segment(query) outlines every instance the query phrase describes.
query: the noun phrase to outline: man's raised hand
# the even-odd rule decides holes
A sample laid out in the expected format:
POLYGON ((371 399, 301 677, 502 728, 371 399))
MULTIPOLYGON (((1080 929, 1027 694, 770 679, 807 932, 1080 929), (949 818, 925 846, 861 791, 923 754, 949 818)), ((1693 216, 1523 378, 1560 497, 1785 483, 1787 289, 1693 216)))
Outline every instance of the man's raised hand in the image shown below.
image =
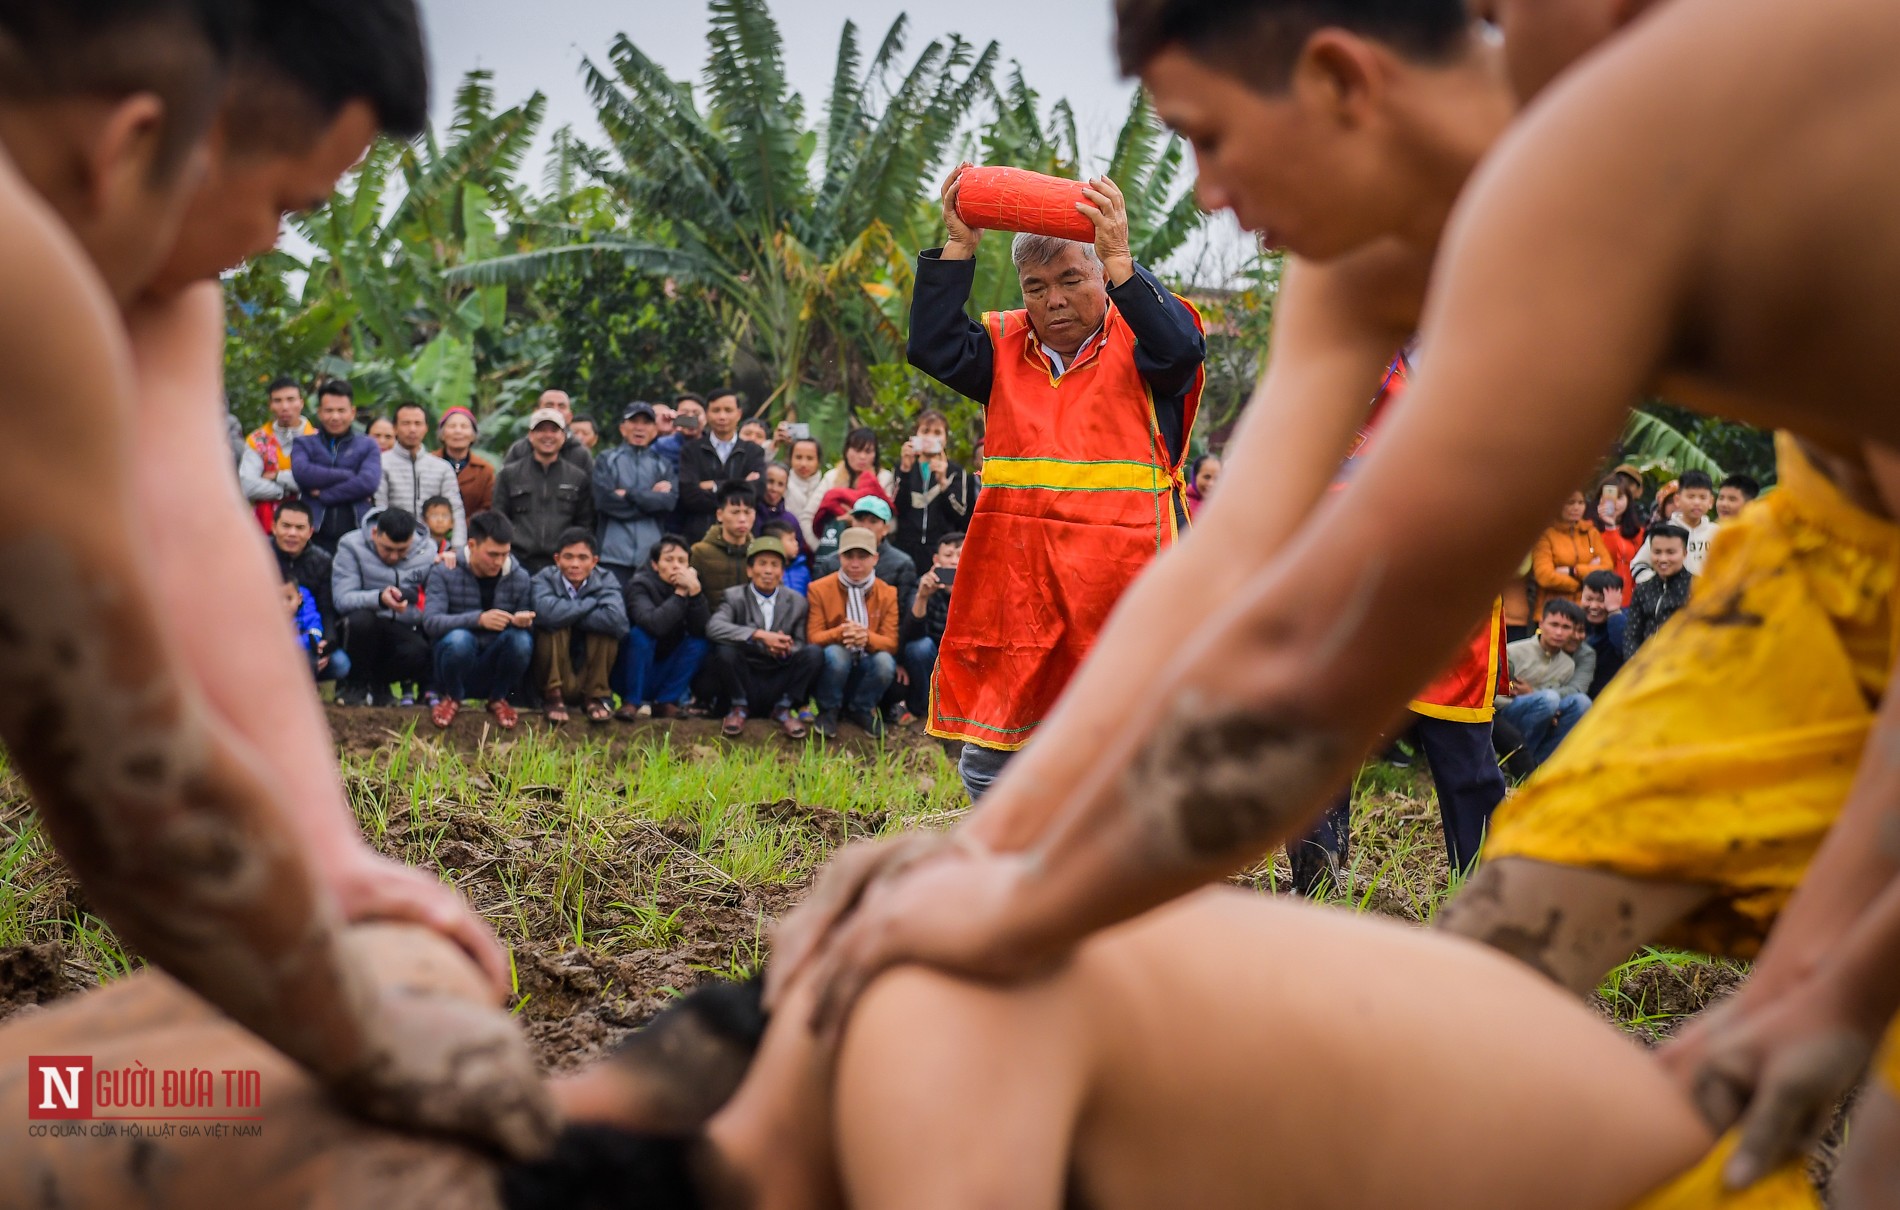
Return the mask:
POLYGON ((1087 200, 1076 204, 1076 208, 1094 223, 1096 230, 1095 247, 1109 284, 1119 286, 1131 278, 1134 272, 1128 216, 1124 197, 1118 186, 1105 175, 1084 183, 1084 195, 1087 200))
POLYGON ((971 164, 964 162, 954 168, 942 187, 943 212, 947 236, 941 255, 942 260, 962 260, 975 258, 982 231, 971 227, 962 220, 957 211, 961 175, 971 164))

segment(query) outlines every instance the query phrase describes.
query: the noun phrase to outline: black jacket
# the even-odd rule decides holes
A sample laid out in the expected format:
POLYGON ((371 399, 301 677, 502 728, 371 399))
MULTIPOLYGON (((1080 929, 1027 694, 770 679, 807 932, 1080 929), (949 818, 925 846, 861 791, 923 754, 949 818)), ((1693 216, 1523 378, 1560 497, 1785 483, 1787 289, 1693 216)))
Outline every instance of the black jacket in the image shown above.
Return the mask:
POLYGON ((941 485, 934 482, 929 466, 921 458, 909 473, 896 473, 895 496, 896 529, 890 540, 909 556, 918 569, 932 565, 939 540, 946 535, 966 532, 980 484, 954 461, 947 464, 945 479, 941 485))
POLYGON ((680 451, 678 525, 677 532, 688 535, 701 533, 714 522, 720 492, 730 483, 748 484, 756 498, 762 490, 765 461, 763 449, 753 442, 735 439, 731 454, 724 461, 719 458, 710 433, 703 433, 697 440, 683 443, 680 451), (699 485, 707 480, 715 485, 710 491, 699 485))
POLYGON ((291 576, 300 587, 311 590, 324 626, 326 634, 335 634, 337 621, 331 588, 333 563, 332 556, 312 542, 294 560, 272 542, 271 548, 277 560, 280 574, 291 576))
MULTIPOLYGON (((993 377, 994 352, 987 330, 964 312, 975 279, 975 260, 943 261, 937 248, 919 254, 907 351, 910 364, 966 397, 988 405, 993 377)), ((1185 402, 1206 356, 1206 343, 1188 307, 1170 293, 1148 270, 1137 265, 1133 278, 1106 291, 1137 340, 1134 362, 1154 398, 1158 428, 1172 456, 1179 461, 1185 451, 1185 402)))
POLYGON ((1624 638, 1625 658, 1633 658, 1639 648, 1688 602, 1695 577, 1685 568, 1667 579, 1658 574, 1638 584, 1627 614, 1628 620, 1624 638))
MULTIPOLYGON (((421 626, 423 633, 432 640, 439 639, 456 630, 478 630, 484 608, 481 598, 481 585, 469 565, 467 547, 463 546, 453 568, 439 562, 429 571, 424 590, 425 601, 421 626)), ((511 614, 533 609, 530 576, 511 555, 505 562, 497 583, 491 607, 511 614)))
POLYGON ((928 637, 941 646, 947 627, 947 620, 954 586, 955 568, 936 571, 940 581, 946 581, 926 602, 926 614, 919 626, 915 619, 909 619, 917 629, 913 637, 928 637))
POLYGON ((680 595, 650 567, 639 569, 628 581, 624 590, 625 605, 632 625, 639 628, 656 641, 656 654, 662 657, 672 652, 684 637, 704 637, 706 625, 712 613, 705 591, 690 597, 680 595))
POLYGON ((513 554, 531 574, 551 565, 560 533, 571 526, 593 530, 596 519, 590 473, 567 460, 558 457, 549 467, 532 458, 525 461, 506 464, 496 479, 494 508, 510 518, 515 527, 513 554))

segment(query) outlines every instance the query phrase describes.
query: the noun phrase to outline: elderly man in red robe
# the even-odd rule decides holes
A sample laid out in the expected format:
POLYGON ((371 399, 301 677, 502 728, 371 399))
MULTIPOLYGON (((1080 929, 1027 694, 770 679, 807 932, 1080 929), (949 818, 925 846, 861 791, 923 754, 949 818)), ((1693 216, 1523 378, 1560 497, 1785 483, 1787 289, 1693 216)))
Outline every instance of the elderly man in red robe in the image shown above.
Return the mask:
POLYGON ((942 189, 947 243, 919 256, 908 351, 911 364, 986 407, 986 459, 932 688, 929 733, 965 742, 959 772, 973 799, 981 796, 1013 753, 1026 745, 1086 655, 1119 597, 1155 555, 1173 544, 1187 525, 1183 464, 1202 389, 1205 340, 1200 315, 1132 259, 1124 196, 1106 177, 1088 182, 1079 208, 1096 226, 1094 245, 1045 236, 1018 235, 1012 251, 1026 306, 972 321, 964 311, 974 280, 979 232, 956 213, 961 164, 942 189))

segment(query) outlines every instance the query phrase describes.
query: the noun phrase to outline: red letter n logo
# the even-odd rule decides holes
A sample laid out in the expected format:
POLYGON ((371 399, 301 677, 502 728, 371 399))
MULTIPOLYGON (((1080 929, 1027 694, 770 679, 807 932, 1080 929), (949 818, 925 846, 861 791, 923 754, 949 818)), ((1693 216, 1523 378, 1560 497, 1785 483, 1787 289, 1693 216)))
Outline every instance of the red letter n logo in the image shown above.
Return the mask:
POLYGON ((93 1060, 91 1056, 31 1056, 27 1063, 28 1118, 36 1120, 85 1119, 92 1116, 92 1088, 93 1060))

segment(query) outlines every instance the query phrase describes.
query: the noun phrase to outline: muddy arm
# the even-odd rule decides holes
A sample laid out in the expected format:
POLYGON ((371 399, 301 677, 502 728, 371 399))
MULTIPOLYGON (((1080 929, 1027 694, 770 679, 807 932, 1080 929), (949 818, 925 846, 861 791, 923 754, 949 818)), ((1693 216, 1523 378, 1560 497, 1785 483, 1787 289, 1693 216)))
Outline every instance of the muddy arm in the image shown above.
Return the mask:
POLYGON ((47 829, 104 916, 141 952, 294 1056, 332 1071, 361 1059, 367 1042, 359 1027, 368 993, 337 957, 335 907, 318 889, 272 802, 273 791, 223 729, 215 727, 182 672, 178 653, 155 624, 161 612, 134 535, 132 439, 121 402, 134 396, 126 348, 111 335, 118 319, 65 236, 15 198, 0 197, 11 237, 0 298, 0 356, 11 369, 0 402, 8 467, 0 482, 0 688, 0 734, 25 774, 47 829), (73 442, 73 431, 103 439, 73 442))
POLYGON ((1133 761, 1102 761, 1017 881, 1018 946, 1049 950, 1255 860, 1264 848, 1305 828, 1417 687, 1428 680, 1532 542, 1568 486, 1582 480, 1661 360, 1672 322, 1684 236, 1661 217, 1637 233, 1608 233, 1584 211, 1608 186, 1578 174, 1620 175, 1591 160, 1613 146, 1599 135, 1571 131, 1521 143, 1475 185, 1451 231, 1423 331, 1420 375, 1348 491, 1326 501, 1288 550, 1184 650, 1153 694, 1169 711, 1158 724, 1142 718, 1097 752, 1140 754, 1133 761), (1554 375, 1549 355, 1555 348, 1587 348, 1591 356, 1565 358, 1554 375), (1551 242, 1545 232, 1577 232, 1575 239, 1551 242), (1541 406, 1522 406, 1530 388, 1541 406))
POLYGON ((1131 703, 1125 687, 1150 683, 1164 672, 1184 637, 1208 623, 1279 550, 1311 512, 1336 471, 1377 390, 1385 366, 1410 332, 1368 319, 1362 293, 1391 288, 1392 272, 1379 267, 1370 283, 1356 282, 1335 269, 1295 263, 1286 272, 1267 370, 1227 455, 1243 488, 1215 495, 1183 543, 1157 560, 1120 601, 1096 645, 1031 745, 1010 765, 966 825, 973 837, 996 849, 1023 849, 1041 834, 1072 788, 1085 781, 1100 758, 1099 741, 1127 724, 1131 707, 1151 719, 1160 713, 1159 698, 1144 694, 1131 703))
MULTIPOLYGON (((428 1038, 451 1037, 489 1046, 475 1061, 496 1057, 495 1033, 433 1026, 389 1008, 339 950, 337 904, 317 883, 269 779, 198 694, 160 620, 163 608, 150 580, 133 505, 132 371, 117 313, 68 236, 0 169, 0 225, 10 244, 0 263, 0 358, 10 369, 0 400, 7 464, 0 487, 0 735, 27 780, 49 834, 101 913, 133 947, 331 1084, 358 1110, 497 1138, 473 1123, 471 1085, 507 1062, 499 1058, 481 1072, 428 1038)), ((546 1134, 539 1117, 516 1113, 509 1143, 532 1148, 546 1134)), ((520 1101, 499 1105, 504 1118, 520 1101)))

